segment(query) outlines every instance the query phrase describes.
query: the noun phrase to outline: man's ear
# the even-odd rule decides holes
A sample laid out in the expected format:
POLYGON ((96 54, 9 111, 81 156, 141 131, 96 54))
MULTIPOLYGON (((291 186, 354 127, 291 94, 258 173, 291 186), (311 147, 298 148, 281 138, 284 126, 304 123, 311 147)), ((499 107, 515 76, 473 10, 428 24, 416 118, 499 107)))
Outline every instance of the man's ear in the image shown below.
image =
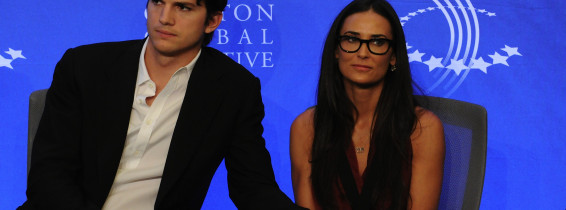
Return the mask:
POLYGON ((205 33, 212 33, 220 24, 222 20, 223 14, 222 12, 216 12, 215 14, 210 17, 207 21, 207 24, 205 29, 205 33))

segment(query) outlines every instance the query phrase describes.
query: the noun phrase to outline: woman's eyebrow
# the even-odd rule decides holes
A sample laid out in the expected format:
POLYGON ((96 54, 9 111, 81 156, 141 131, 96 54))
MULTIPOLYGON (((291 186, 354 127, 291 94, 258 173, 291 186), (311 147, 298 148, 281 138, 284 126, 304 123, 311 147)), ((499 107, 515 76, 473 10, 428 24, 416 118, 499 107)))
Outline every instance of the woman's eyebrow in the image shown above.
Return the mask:
POLYGON ((344 32, 344 34, 360 35, 360 33, 352 31, 348 31, 344 32))
POLYGON ((375 34, 370 37, 374 38, 387 37, 383 34, 375 34))

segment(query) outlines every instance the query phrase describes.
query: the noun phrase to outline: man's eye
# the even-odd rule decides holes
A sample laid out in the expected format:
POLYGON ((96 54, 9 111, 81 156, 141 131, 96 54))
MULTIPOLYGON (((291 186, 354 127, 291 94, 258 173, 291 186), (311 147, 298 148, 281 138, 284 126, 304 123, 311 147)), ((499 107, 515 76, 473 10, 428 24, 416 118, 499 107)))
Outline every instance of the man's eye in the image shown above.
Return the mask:
POLYGON ((154 4, 161 4, 164 3, 160 0, 152 0, 150 1, 154 4))
POLYGON ((176 5, 180 10, 184 11, 188 11, 192 10, 192 8, 183 4, 178 4, 176 5))

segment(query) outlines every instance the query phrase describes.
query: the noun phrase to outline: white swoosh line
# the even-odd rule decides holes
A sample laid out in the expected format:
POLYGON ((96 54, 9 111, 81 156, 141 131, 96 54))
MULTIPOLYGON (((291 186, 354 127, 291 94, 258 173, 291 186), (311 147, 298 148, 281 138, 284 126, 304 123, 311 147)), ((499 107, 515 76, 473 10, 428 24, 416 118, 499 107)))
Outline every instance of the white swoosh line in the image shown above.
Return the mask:
MULTIPOLYGON (((433 1, 438 7, 441 10, 445 17, 449 26, 450 32, 450 44, 449 49, 442 64, 444 65, 442 66, 446 66, 448 62, 454 48, 455 33, 454 32, 454 26, 450 16, 441 3, 437 0, 433 0, 433 1)), ((441 77, 441 78, 436 81, 431 87, 427 89, 427 92, 430 92, 436 88, 446 77, 449 74, 450 70, 447 70, 441 77)))
MULTIPOLYGON (((464 52, 464 56, 462 58, 464 64, 469 59, 468 57, 470 50, 471 40, 472 36, 471 38, 472 33, 471 28, 469 17, 465 7, 464 6, 461 2, 460 0, 456 0, 456 2, 462 13, 466 24, 467 35, 466 38, 466 48, 464 52)), ((453 83, 460 75, 453 74, 451 79, 447 82, 443 89, 446 89, 450 87, 453 83)), ((467 71, 468 69, 464 70, 467 71)))
POLYGON ((462 48, 463 38, 462 33, 463 35, 463 31, 461 21, 459 16, 453 5, 448 1, 450 0, 445 0, 449 8, 453 14, 456 21, 456 23, 458 31, 458 40, 457 44, 456 51, 453 58, 457 60, 460 54, 460 52, 462 48))
POLYGON ((470 21, 468 14, 465 7, 464 6, 461 2, 462 1, 458 0, 457 1, 458 6, 462 8, 461 10, 464 15, 464 17, 466 24, 467 35, 466 44, 466 48, 465 53, 463 59, 465 64, 467 59, 468 59, 468 55, 470 51, 471 40, 472 36, 472 32, 471 28, 470 21))
MULTIPOLYGON (((472 4, 470 0, 466 0, 466 4, 467 3, 469 8, 470 8, 471 13, 474 20, 475 32, 475 41, 473 51, 471 58, 473 58, 470 60, 476 59, 478 48, 479 50, 480 31, 479 22, 475 8, 472 4)), ((464 73, 460 79, 456 84, 447 94, 447 96, 451 95, 462 83, 465 79, 469 73, 471 69, 467 69, 464 73)), ((472 64, 470 61, 469 68, 472 64)))
MULTIPOLYGON (((459 15, 454 7, 454 5, 447 0, 445 0, 445 1, 448 6, 448 7, 454 16, 458 31, 458 38, 456 50, 455 55, 454 53, 453 59, 458 60, 460 53, 461 49, 462 50, 463 37, 463 33, 462 24, 459 15)), ((457 75, 452 75, 452 77, 449 81, 445 86, 444 84, 444 89, 446 89, 449 87, 447 86, 450 82, 451 81, 453 81, 455 77, 459 76, 457 75)), ((449 69, 446 73, 446 74, 450 72, 450 70, 449 69)))

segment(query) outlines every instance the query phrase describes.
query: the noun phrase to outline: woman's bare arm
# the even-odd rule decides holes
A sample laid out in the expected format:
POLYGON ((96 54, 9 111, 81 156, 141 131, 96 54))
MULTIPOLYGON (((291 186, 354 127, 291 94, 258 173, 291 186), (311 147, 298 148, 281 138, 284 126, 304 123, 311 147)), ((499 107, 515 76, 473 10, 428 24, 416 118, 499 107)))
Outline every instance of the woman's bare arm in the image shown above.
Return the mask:
POLYGON ((413 156, 412 163, 412 171, 410 193, 411 196, 408 202, 408 209, 414 210, 429 209, 437 209, 441 191, 442 183, 444 158, 445 154, 444 133, 442 123, 438 117, 428 110, 417 108, 417 113, 419 120, 411 137, 412 141, 413 156))
POLYGON ((314 109, 310 108, 297 117, 291 125, 290 138, 290 150, 293 190, 296 204, 311 209, 317 209, 313 194, 310 176, 311 176, 311 166, 310 162, 311 156, 311 151, 314 134, 313 120, 314 114, 314 109))

